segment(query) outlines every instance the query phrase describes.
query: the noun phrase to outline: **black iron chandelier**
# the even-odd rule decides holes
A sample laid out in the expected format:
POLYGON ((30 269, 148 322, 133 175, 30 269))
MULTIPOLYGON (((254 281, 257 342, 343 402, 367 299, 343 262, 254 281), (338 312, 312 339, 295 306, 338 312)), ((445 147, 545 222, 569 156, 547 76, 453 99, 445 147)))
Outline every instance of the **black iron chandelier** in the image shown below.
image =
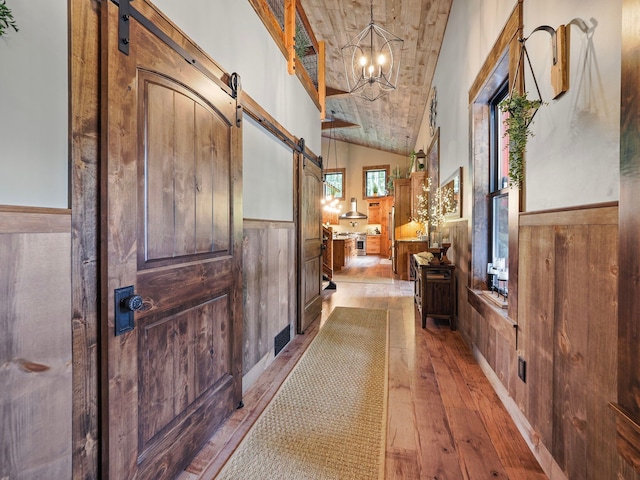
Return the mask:
POLYGON ((341 50, 349 93, 358 95, 370 101, 374 101, 391 91, 396 89, 399 73, 401 55, 404 41, 395 35, 375 24, 373 17, 373 0, 371 0, 371 19, 369 24, 346 45, 341 50))

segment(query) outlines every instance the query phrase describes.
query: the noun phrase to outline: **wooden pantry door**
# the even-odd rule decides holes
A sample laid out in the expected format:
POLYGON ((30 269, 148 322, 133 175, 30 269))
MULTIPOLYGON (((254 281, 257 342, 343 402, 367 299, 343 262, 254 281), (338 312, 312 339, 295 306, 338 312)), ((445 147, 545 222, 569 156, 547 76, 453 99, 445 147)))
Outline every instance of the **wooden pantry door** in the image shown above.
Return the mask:
POLYGON ((185 61, 185 51, 176 45, 192 45, 146 1, 132 3, 126 23, 128 55, 119 50, 122 40, 122 7, 111 1, 101 2, 103 31, 102 96, 102 266, 102 455, 103 477, 116 479, 173 478, 241 402, 242 357, 241 352, 242 320, 241 244, 242 236, 241 187, 241 129, 236 126, 236 93, 222 81, 196 68, 197 62, 185 61), (170 31, 175 44, 160 39, 152 21, 170 31), (130 330, 126 315, 133 316, 130 330), (123 320, 115 321, 116 312, 123 320))

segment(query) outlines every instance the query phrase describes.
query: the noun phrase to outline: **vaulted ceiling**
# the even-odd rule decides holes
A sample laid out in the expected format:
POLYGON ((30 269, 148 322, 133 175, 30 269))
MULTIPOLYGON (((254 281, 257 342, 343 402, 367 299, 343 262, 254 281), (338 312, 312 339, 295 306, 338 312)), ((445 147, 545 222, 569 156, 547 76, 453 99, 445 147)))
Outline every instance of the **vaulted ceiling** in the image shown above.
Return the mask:
POLYGON ((341 48, 370 23, 371 13, 371 0, 301 0, 302 6, 309 20, 317 39, 325 41, 326 49, 327 121, 323 126, 323 136, 331 135, 338 140, 407 156, 414 146, 430 95, 431 83, 450 11, 452 0, 373 0, 373 15, 375 24, 404 39, 400 72, 397 89, 372 102, 357 96, 339 93, 348 90, 341 53, 341 48), (330 128, 332 118, 334 129, 330 128))

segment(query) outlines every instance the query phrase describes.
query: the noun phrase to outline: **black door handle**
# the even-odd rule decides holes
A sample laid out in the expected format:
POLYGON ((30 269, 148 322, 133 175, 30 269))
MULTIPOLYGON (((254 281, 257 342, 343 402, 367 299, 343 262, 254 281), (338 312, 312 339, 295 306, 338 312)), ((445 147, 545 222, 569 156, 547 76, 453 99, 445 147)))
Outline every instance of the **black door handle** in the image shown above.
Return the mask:
POLYGON ((134 286, 129 286, 116 289, 114 292, 114 313, 115 335, 117 336, 134 329, 134 312, 142 309, 144 305, 142 297, 134 293, 134 286))
POLYGON ((122 300, 121 303, 123 307, 132 312, 142 309, 143 305, 143 300, 140 295, 134 294, 122 300))

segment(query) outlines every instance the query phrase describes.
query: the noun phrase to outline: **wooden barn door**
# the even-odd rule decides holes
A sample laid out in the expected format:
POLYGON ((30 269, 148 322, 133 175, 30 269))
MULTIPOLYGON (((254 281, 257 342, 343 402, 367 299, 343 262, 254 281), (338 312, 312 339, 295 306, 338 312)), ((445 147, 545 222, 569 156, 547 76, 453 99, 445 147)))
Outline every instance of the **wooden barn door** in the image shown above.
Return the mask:
MULTIPOLYGON (((124 34, 118 31, 123 6, 103 1, 103 93, 102 246, 102 387, 103 477, 115 479, 174 478, 241 400, 241 352, 242 320, 241 244, 242 234, 241 190, 241 129, 236 126, 236 101, 229 87, 212 74, 200 72, 177 45, 190 45, 188 40, 179 38, 171 47, 159 39, 157 31, 139 14, 132 12, 125 25, 128 42, 118 41, 124 34), (128 55, 118 50, 120 43, 128 46, 128 55)), ((143 0, 130 5, 142 9, 166 30, 169 24, 143 0)))
POLYGON ((299 260, 298 323, 298 332, 302 333, 321 314, 322 302, 321 294, 322 286, 322 234, 320 201, 322 193, 322 170, 320 166, 299 152, 298 157, 299 195, 298 221, 299 229, 299 260))

